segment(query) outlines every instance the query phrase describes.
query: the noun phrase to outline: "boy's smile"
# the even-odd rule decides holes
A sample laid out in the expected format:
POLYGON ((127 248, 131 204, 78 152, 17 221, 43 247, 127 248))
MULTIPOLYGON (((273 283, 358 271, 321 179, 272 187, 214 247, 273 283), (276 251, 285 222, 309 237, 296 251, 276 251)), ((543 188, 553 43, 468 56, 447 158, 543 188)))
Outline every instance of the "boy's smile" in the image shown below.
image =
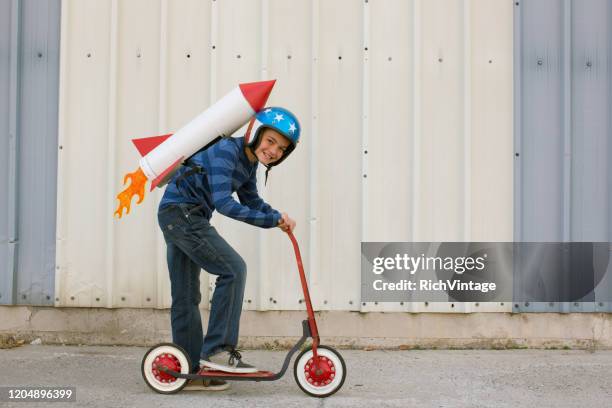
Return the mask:
POLYGON ((264 165, 268 165, 279 160, 290 145, 290 141, 285 136, 274 130, 266 127, 263 131, 259 145, 254 152, 255 157, 249 156, 250 151, 247 150, 249 158, 253 163, 256 159, 257 160, 264 165))

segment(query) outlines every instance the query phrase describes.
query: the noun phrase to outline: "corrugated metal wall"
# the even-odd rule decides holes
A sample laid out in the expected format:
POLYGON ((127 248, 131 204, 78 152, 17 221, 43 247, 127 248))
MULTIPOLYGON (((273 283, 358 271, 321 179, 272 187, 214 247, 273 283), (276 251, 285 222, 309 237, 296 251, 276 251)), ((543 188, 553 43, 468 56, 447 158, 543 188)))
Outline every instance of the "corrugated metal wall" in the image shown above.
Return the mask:
MULTIPOLYGON (((515 173, 516 183, 515 195, 516 241, 566 242, 575 241, 612 242, 612 0, 573 1, 567 0, 524 0, 516 8, 515 33, 516 61, 515 65, 516 139, 515 173)), ((608 276, 601 282, 593 293, 576 303, 515 303, 514 311, 612 311, 611 305, 598 299, 608 299, 612 284, 608 276)), ((520 279, 515 279, 515 291, 524 291, 520 279)))
MULTIPOLYGON (((238 83, 270 78, 279 79, 268 104, 285 105, 299 115, 304 129, 303 143, 287 162, 272 172, 267 187, 259 187, 268 202, 294 216, 315 303, 317 309, 440 311, 510 310, 510 305, 435 304, 360 304, 360 242, 381 240, 454 241, 511 241, 513 228, 512 3, 505 0, 323 1, 151 1, 63 0, 62 21, 60 137, 56 306, 168 307, 170 302, 164 242, 156 223, 156 207, 162 191, 155 192, 121 221, 111 218, 123 174, 136 168, 138 156, 129 139, 175 130, 238 83)), ((279 231, 260 230, 218 215, 212 221, 244 257, 250 267, 244 307, 261 310, 302 309, 300 286, 289 240, 279 231)), ((207 301, 207 274, 201 275, 207 301)))
POLYGON ((0 3, 0 124, 2 131, 0 159, 2 167, 0 178, 0 191, 4 192, 0 199, 0 304, 26 304, 53 305, 55 256, 57 139, 59 59, 60 1, 54 0, 41 2, 33 0, 11 1, 5 0, 0 3))

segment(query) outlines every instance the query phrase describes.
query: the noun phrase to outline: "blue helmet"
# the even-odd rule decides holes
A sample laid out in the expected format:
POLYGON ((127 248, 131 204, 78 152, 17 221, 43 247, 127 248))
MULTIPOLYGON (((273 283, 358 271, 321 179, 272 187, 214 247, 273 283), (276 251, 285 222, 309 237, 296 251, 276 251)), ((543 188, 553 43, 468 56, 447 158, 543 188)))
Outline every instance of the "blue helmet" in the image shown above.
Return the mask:
POLYGON ((301 127, 297 118, 293 113, 286 109, 281 107, 266 107, 257 113, 250 121, 245 138, 245 143, 254 151, 260 143, 260 138, 261 134, 265 128, 270 128, 276 131, 285 137, 290 141, 290 145, 279 160, 267 166, 269 171, 270 167, 280 164, 295 148, 299 140, 301 132, 301 127))

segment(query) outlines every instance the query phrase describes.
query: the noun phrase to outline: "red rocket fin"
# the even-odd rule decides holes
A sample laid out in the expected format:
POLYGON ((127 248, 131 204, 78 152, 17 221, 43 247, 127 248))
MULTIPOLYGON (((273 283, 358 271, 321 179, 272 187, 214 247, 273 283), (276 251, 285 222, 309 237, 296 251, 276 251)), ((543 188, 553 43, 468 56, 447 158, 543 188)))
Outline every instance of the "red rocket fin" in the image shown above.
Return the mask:
POLYGON ((142 157, 144 156, 154 149, 169 137, 172 136, 172 133, 164 135, 142 138, 136 139, 132 139, 132 141, 138 150, 142 157))
POLYGON ((184 156, 182 156, 157 177, 151 183, 150 191, 154 191, 152 190, 159 185, 174 169, 183 162, 184 158, 184 156))
POLYGON ((264 81, 249 83, 239 84, 240 88, 244 96, 247 100, 255 112, 260 111, 265 105, 274 85, 275 85, 276 80, 271 80, 269 81, 264 81))

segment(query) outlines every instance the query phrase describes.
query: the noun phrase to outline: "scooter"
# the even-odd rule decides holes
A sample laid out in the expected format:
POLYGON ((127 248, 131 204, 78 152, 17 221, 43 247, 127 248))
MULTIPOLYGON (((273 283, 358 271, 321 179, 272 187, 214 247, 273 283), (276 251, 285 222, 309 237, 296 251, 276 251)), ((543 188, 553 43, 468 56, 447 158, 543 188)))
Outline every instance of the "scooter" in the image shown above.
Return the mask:
POLYGON ((167 394, 176 393, 183 389, 189 379, 215 379, 233 381, 274 381, 280 379, 285 373, 292 357, 304 344, 308 338, 312 338, 312 344, 304 349, 297 357, 294 364, 294 378, 301 390, 311 396, 322 398, 330 396, 339 390, 343 385, 347 372, 345 363, 341 355, 331 347, 321 345, 298 244, 292 232, 287 233, 293 245, 305 300, 308 318, 302 321, 303 334, 299 341, 288 351, 280 371, 276 373, 268 371, 259 371, 254 373, 240 374, 214 370, 205 367, 200 369, 198 373, 192 373, 191 361, 184 349, 174 343, 161 343, 149 349, 143 358, 141 367, 142 375, 148 386, 158 393, 167 394))

